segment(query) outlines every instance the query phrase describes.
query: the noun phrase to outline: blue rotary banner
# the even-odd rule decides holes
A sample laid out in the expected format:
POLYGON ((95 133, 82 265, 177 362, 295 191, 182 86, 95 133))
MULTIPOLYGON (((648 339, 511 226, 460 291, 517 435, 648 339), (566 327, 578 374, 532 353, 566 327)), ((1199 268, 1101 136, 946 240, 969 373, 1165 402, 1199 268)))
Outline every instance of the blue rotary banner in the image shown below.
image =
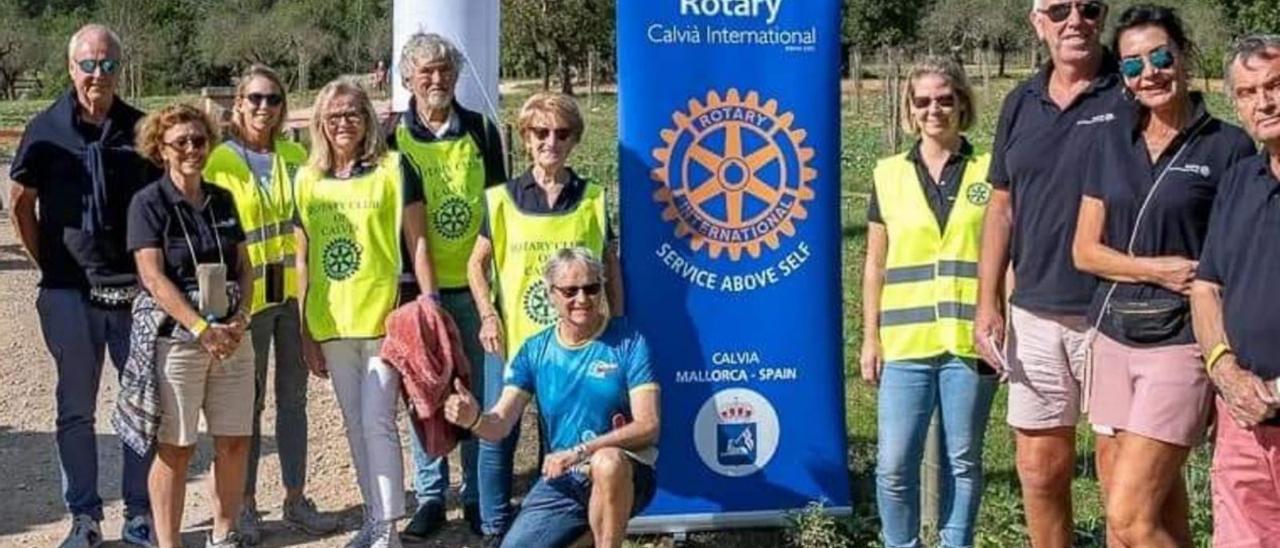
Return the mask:
POLYGON ((838 509, 848 508, 842 328, 839 133, 839 0, 618 0, 617 27, 620 95, 621 225, 628 314, 648 337, 664 393, 657 498, 632 527, 643 532, 777 523, 787 512, 817 500, 838 509))

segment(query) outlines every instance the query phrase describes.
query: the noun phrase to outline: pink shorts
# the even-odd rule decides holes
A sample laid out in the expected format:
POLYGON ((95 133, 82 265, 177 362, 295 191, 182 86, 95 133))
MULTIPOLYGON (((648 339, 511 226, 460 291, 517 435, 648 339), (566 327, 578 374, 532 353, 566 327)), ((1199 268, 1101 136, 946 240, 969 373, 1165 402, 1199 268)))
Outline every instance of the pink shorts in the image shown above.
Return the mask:
POLYGON ((1085 316, 1031 312, 1018 307, 1010 307, 1010 327, 1005 350, 1009 365, 1008 378, 1009 389, 1007 423, 1015 429, 1040 430, 1077 425, 1080 417, 1083 372, 1086 350, 1088 325, 1085 316))
POLYGON ((1099 333, 1092 344, 1092 371, 1089 411, 1089 423, 1136 434, 1152 439, 1184 447, 1193 447, 1203 443, 1212 404, 1212 385, 1204 370, 1199 348, 1193 344, 1145 348, 1129 346, 1099 333))
POLYGON ((1222 420, 1217 421, 1214 455, 1211 474, 1214 529, 1213 546, 1220 548, 1280 548, 1280 426, 1260 426, 1250 429, 1242 429, 1230 419, 1225 405, 1221 399, 1216 399, 1218 413, 1222 420))

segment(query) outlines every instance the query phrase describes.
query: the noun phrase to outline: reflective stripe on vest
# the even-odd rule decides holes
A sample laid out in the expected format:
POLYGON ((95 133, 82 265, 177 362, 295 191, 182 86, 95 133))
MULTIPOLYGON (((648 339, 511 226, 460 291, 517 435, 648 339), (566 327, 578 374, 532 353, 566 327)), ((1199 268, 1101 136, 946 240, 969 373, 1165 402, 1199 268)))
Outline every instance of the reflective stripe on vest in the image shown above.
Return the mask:
POLYGON ((385 334, 384 320, 397 303, 399 274, 401 270, 401 226, 403 209, 402 182, 399 154, 389 152, 375 169, 358 177, 345 180, 326 177, 307 167, 300 169, 295 188, 298 215, 308 240, 306 253, 308 276, 304 310, 311 335, 317 342, 339 338, 378 338, 385 334))
POLYGON ((481 152, 468 131, 456 139, 427 142, 417 141, 403 121, 396 129, 396 146, 420 172, 424 189, 427 235, 434 272, 439 286, 446 289, 468 287, 467 264, 479 230, 484 209, 483 201, 486 178, 485 168, 481 152))
POLYGON ((875 191, 888 236, 888 247, 881 300, 880 337, 885 360, 922 359, 946 353, 966 357, 978 357, 972 339, 977 291, 979 244, 985 208, 991 193, 989 184, 984 181, 991 157, 987 154, 972 156, 966 168, 944 231, 940 230, 922 189, 914 166, 905 153, 879 161, 874 174, 875 191))
POLYGON ((294 267, 295 243, 292 230, 293 206, 293 177, 298 167, 306 161, 306 151, 300 144, 281 139, 275 142, 270 189, 264 191, 255 179, 245 159, 228 143, 221 144, 212 151, 203 173, 206 180, 232 193, 240 220, 245 231, 247 252, 255 274, 251 312, 256 313, 273 305, 266 302, 266 264, 281 263, 284 267, 284 300, 297 297, 296 271, 294 267))
POLYGON ((607 226, 605 195, 603 188, 588 182, 581 202, 571 211, 547 215, 532 215, 523 213, 516 206, 506 185, 491 187, 486 192, 487 212, 493 249, 496 286, 496 299, 503 316, 503 324, 506 341, 506 357, 509 361, 527 338, 555 322, 556 314, 541 276, 544 264, 554 252, 568 247, 581 246, 588 248, 599 258, 603 257, 607 226))

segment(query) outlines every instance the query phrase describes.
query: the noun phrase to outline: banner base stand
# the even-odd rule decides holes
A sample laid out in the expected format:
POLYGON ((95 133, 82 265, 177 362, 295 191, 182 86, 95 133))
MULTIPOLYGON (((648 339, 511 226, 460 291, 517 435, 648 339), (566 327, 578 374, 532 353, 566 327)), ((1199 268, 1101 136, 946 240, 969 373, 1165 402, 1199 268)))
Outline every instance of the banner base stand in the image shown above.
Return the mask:
MULTIPOLYGON (((688 532, 763 527, 781 527, 789 524, 788 515, 805 510, 801 509, 718 513, 661 515, 662 516, 642 516, 631 519, 628 526, 628 534, 684 533, 688 532)), ((823 507, 823 513, 833 517, 847 517, 852 515, 852 508, 848 506, 841 507, 823 507)))

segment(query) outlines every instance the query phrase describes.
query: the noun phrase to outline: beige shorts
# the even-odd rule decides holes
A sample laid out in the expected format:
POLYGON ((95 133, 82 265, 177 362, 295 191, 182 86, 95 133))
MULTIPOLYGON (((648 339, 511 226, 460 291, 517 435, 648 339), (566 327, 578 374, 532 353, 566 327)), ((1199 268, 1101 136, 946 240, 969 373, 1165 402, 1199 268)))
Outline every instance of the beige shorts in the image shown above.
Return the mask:
POLYGON ((1081 402, 1087 346, 1088 323, 1085 316, 1041 313, 1032 312, 1016 307, 1010 307, 1010 327, 1006 345, 1006 358, 1009 363, 1008 424, 1017 429, 1040 430, 1077 425, 1081 415, 1081 402))
POLYGON ((161 416, 158 438, 161 443, 178 446, 191 446, 197 442, 199 418, 203 410, 208 433, 214 436, 251 436, 255 394, 254 359, 252 345, 246 335, 232 356, 225 360, 216 361, 197 343, 182 343, 161 336, 156 343, 156 361, 158 366, 161 416))

